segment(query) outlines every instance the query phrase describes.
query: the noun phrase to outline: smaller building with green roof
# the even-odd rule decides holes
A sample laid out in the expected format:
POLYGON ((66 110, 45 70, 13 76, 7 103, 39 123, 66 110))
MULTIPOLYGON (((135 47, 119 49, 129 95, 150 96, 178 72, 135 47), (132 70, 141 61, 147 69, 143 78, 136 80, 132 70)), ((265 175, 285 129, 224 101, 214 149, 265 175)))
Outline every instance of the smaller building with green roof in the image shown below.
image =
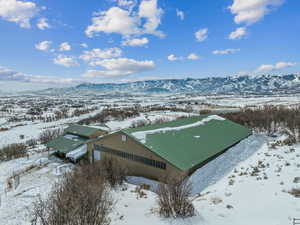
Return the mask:
POLYGON ((70 158, 71 160, 76 161, 80 158, 87 154, 87 148, 86 146, 88 142, 94 138, 96 138, 103 135, 107 133, 105 130, 94 127, 85 126, 79 125, 71 125, 65 129, 63 134, 60 136, 50 141, 46 144, 47 148, 48 148, 55 151, 56 152, 62 157, 70 158))

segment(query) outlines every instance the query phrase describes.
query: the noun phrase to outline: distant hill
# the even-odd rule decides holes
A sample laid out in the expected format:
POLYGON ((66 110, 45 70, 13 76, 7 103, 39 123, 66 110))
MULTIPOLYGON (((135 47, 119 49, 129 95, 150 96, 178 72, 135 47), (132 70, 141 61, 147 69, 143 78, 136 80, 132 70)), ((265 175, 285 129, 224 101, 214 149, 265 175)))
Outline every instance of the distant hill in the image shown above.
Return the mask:
POLYGON ((87 83, 81 84, 75 87, 75 90, 103 92, 146 93, 177 93, 196 92, 204 94, 268 94, 291 93, 300 93, 300 74, 289 74, 287 75, 279 75, 239 76, 218 77, 214 77, 194 79, 190 78, 184 79, 152 80, 123 83, 109 83, 101 84, 87 83))

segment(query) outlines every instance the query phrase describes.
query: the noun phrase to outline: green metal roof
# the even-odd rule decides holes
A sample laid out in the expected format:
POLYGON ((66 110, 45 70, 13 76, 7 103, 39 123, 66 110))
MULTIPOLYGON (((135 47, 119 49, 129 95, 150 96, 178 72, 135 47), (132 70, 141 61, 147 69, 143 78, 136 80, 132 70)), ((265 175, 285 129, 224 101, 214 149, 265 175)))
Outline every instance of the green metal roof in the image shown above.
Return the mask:
POLYGON ((192 117, 154 125, 149 125, 144 127, 128 129, 123 130, 123 132, 131 136, 143 144, 149 149, 172 164, 173 165, 183 171, 186 171, 219 153, 250 135, 251 131, 247 128, 231 121, 214 115, 201 115, 203 116, 192 117))
POLYGON ((77 135, 85 137, 89 137, 95 132, 101 130, 93 127, 92 127, 77 125, 72 125, 70 126, 69 127, 65 129, 65 133, 68 133, 77 135))
POLYGON ((46 146, 60 152, 67 153, 73 150, 82 145, 88 141, 89 140, 84 138, 72 139, 74 140, 64 137, 65 136, 61 136, 57 138, 50 141, 46 144, 46 146))

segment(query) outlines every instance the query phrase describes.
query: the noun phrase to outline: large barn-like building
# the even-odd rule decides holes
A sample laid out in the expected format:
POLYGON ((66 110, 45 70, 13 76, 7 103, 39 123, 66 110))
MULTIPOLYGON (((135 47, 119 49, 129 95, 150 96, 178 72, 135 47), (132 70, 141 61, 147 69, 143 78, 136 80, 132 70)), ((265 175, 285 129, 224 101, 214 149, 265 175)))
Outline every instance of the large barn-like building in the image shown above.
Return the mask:
POLYGON ((167 176, 186 176, 190 175, 197 169, 201 167, 250 135, 251 131, 245 127, 216 115, 201 115, 203 116, 192 117, 164 123, 146 126, 138 128, 126 129, 107 134, 95 139, 90 140, 87 144, 88 146, 88 156, 91 162, 97 161, 106 157, 110 157, 118 160, 119 165, 127 169, 128 175, 135 176, 140 176, 157 180, 163 179, 167 176))

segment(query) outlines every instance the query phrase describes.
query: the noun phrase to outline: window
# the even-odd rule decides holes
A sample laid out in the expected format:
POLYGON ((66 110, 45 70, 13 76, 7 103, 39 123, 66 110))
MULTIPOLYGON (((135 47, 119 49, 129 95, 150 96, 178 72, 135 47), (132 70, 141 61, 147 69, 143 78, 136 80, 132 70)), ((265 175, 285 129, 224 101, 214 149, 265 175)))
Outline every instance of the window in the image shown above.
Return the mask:
POLYGON ((122 135, 122 141, 125 142, 126 142, 127 138, 126 135, 122 135))
POLYGON ((166 163, 151 159, 141 156, 129 153, 116 150, 112 149, 99 145, 94 145, 94 149, 100 151, 104 152, 129 160, 134 161, 150 166, 162 169, 166 169, 166 163))

